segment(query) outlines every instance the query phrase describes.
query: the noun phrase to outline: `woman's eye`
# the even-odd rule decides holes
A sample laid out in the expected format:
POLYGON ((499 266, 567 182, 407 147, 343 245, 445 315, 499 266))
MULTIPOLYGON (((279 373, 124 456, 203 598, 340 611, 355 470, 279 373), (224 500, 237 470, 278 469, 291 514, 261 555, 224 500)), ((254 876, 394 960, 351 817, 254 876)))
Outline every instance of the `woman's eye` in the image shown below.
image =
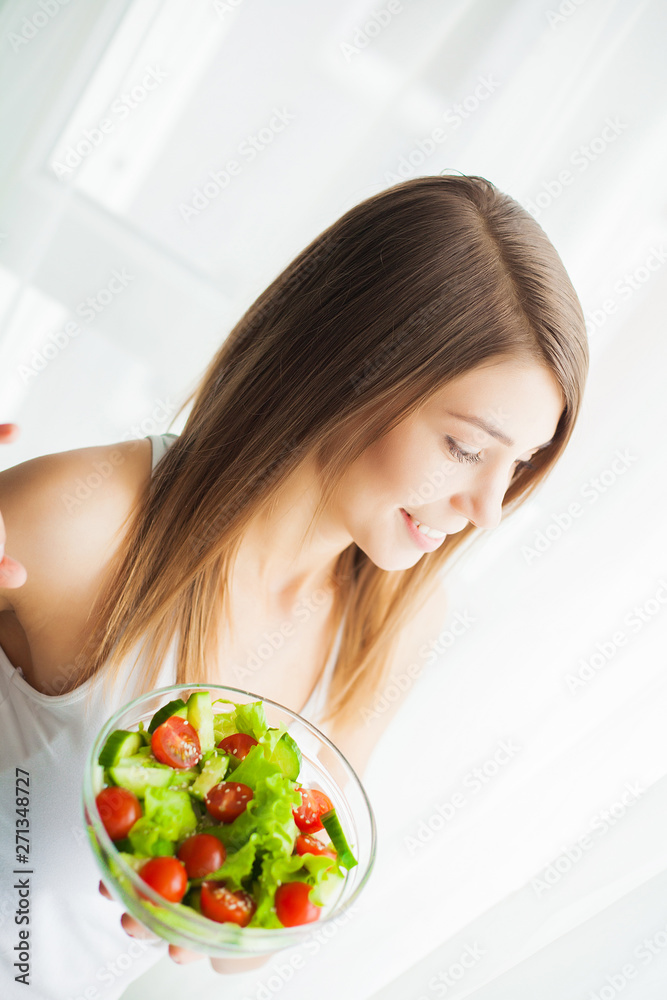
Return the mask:
POLYGON ((471 453, 463 450, 450 438, 446 437, 447 445, 450 452, 459 462, 474 463, 481 461, 481 456, 477 453, 471 453))
MULTIPOLYGON (((456 460, 463 463, 476 463, 482 461, 480 453, 473 453, 465 451, 458 446, 454 440, 447 436, 445 439, 449 451, 456 460)), ((517 460, 514 464, 513 476, 527 468, 533 470, 537 467, 529 460, 517 460)))

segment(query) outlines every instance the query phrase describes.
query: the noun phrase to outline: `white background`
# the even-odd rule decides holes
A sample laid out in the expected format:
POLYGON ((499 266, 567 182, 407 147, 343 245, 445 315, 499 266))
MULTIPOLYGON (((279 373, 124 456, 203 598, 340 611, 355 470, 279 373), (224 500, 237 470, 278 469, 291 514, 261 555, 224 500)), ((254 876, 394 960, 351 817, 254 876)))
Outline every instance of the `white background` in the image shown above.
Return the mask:
POLYGON ((127 989, 126 1000, 199 996, 310 998, 413 998, 663 1000, 667 993, 667 764, 665 436, 667 205, 667 71, 664 58, 667 6, 659 0, 563 0, 560 6, 539 0, 401 0, 387 17, 388 4, 343 0, 71 1, 48 15, 33 1, 5 3, 0 10, 2 120, 0 124, 0 419, 20 424, 21 438, 0 455, 4 467, 47 453, 179 429, 168 421, 219 343, 250 302, 305 244, 355 203, 403 178, 450 168, 486 176, 533 211, 564 259, 587 315, 592 362, 583 411, 568 452, 537 496, 482 544, 449 580, 451 603, 439 651, 376 750, 364 782, 377 814, 380 842, 377 867, 353 917, 317 948, 283 953, 258 972, 221 979, 203 962, 180 969, 166 958, 127 989), (182 206, 233 158, 241 170, 186 222, 182 206), (76 163, 71 150, 106 118, 111 123, 95 148, 76 163), (243 152, 246 136, 261 134, 267 142, 252 160, 243 152), (152 88, 130 108, 123 95, 147 79, 152 88), (127 283, 108 303, 105 290, 115 270, 127 283), (570 678, 593 658, 588 679, 573 690, 570 678), (277 110, 288 121, 281 131, 265 132, 277 110), (492 762, 502 740, 513 749, 500 764, 492 762), (82 304, 91 295, 100 309, 89 320, 82 304), (452 640, 457 614, 472 622, 452 640), (427 142, 437 126, 446 133, 440 144, 427 142), (304 966, 290 973, 289 959, 298 953, 304 966))

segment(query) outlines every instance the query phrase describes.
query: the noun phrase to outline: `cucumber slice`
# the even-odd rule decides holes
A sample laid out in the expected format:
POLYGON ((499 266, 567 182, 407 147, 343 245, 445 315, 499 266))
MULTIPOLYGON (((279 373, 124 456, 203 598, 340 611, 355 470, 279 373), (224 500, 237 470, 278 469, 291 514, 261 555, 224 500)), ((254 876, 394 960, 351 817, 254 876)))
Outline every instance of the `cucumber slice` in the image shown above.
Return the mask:
POLYGON ((169 788, 189 788, 201 774, 197 766, 187 769, 175 769, 171 783, 169 788))
POLYGON ((296 742, 286 731, 276 744, 272 754, 268 758, 272 763, 276 764, 285 775, 292 780, 296 781, 300 772, 302 761, 301 752, 296 742))
POLYGON ((119 761, 118 766, 123 767, 128 766, 140 766, 146 768, 157 768, 166 769, 167 765, 160 763, 153 755, 149 748, 145 747, 141 747, 136 753, 119 761))
POLYGON ((227 772, 229 760, 229 756, 225 754, 211 755, 206 761, 201 772, 190 788, 190 794, 201 800, 203 800, 210 789, 224 779, 227 772))
POLYGON ((165 722, 170 716, 177 715, 187 719, 187 712, 185 704, 182 699, 178 698, 170 702, 155 713, 148 727, 148 731, 151 735, 158 726, 165 722))
POLYGON ((202 752, 210 751, 215 747, 213 713, 211 702, 210 691, 198 691, 191 694, 186 704, 187 714, 187 720, 197 731, 202 752))
POLYGON ((228 772, 228 776, 232 774, 238 767, 242 762, 234 755, 230 753, 229 759, 228 772))
POLYGON ((348 844, 335 810, 336 809, 332 809, 320 815, 320 820, 330 836, 333 845, 339 856, 339 861, 340 865, 348 869, 355 866, 359 863, 354 857, 348 844))
POLYGON ((116 764, 122 759, 130 756, 138 751, 143 742, 140 733, 123 730, 115 730, 108 737, 98 757, 98 763, 104 767, 110 767, 116 764))
POLYGON ((175 771, 166 765, 147 766, 143 763, 134 762, 130 763, 129 759, 107 769, 110 777, 116 785, 127 789, 140 798, 145 796, 147 788, 166 787, 170 785, 175 771))

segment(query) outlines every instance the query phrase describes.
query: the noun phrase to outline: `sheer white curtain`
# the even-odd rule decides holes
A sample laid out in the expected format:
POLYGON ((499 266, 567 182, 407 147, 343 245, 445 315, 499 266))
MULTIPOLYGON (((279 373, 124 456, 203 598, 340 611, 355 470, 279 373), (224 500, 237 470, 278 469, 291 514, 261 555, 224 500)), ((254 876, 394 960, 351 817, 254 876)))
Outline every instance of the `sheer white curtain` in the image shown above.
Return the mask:
POLYGON ((559 249, 587 313, 593 362, 583 412, 568 453, 536 497, 491 536, 449 578, 450 605, 436 655, 377 748, 365 781, 378 817, 380 844, 376 871, 350 919, 308 948, 283 953, 259 972, 220 979, 202 962, 180 970, 166 959, 127 989, 127 1000, 222 994, 231 997, 407 998, 664 998, 667 994, 667 683, 664 670, 667 611, 665 328, 667 116, 664 54, 667 8, 658 0, 482 0, 375 3, 245 0, 38 4, 31 1, 2 7, 2 200, 0 204, 0 419, 19 422, 23 435, 0 455, 3 468, 35 455, 164 430, 180 400, 235 319, 296 252, 347 208, 398 179, 453 168, 486 176, 532 210, 559 249))

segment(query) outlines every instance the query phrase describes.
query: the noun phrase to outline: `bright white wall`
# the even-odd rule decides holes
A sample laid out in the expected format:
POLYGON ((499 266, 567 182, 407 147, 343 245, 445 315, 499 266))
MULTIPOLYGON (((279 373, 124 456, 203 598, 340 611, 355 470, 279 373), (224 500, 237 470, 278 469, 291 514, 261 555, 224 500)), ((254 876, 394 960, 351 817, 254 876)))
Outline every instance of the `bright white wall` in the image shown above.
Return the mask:
POLYGON ((464 0, 402 0, 383 29, 374 32, 372 14, 390 5, 356 0, 203 2, 70 0, 28 39, 38 2, 7 2, 0 10, 2 121, 0 125, 0 419, 18 422, 22 437, 0 453, 2 468, 47 453, 161 431, 227 331, 250 302, 313 236, 363 198, 404 177, 451 168, 487 176, 530 208, 555 243, 579 292, 589 323, 592 363, 583 413, 566 456, 536 497, 490 537, 450 581, 451 604, 439 652, 376 750, 365 780, 380 826, 378 866, 353 918, 288 981, 280 976, 290 952, 260 973, 218 979, 203 962, 182 971, 166 960, 127 989, 127 1000, 200 995, 365 998, 474 997, 479 1000, 586 997, 656 1000, 667 995, 666 857, 667 769, 665 423, 667 209, 664 184, 667 161, 664 44, 667 8, 660 0, 464 0), (240 171, 186 222, 181 206, 233 158, 240 171), (69 170, 66 151, 107 118, 99 145, 69 170), (252 160, 243 142, 269 127, 277 108, 285 125, 252 160), (130 110, 122 95, 144 83, 152 87, 130 110), (594 657, 589 680, 572 689, 571 675, 594 657), (475 766, 497 771, 477 789, 469 775, 475 766), (491 763, 501 741, 515 748, 502 767, 491 763), (111 297, 104 292, 115 270, 127 284, 111 297), (451 642, 457 614, 473 621, 451 642), (88 321, 83 303, 91 295, 101 309, 88 321), (446 139, 427 145, 439 125, 446 139))

